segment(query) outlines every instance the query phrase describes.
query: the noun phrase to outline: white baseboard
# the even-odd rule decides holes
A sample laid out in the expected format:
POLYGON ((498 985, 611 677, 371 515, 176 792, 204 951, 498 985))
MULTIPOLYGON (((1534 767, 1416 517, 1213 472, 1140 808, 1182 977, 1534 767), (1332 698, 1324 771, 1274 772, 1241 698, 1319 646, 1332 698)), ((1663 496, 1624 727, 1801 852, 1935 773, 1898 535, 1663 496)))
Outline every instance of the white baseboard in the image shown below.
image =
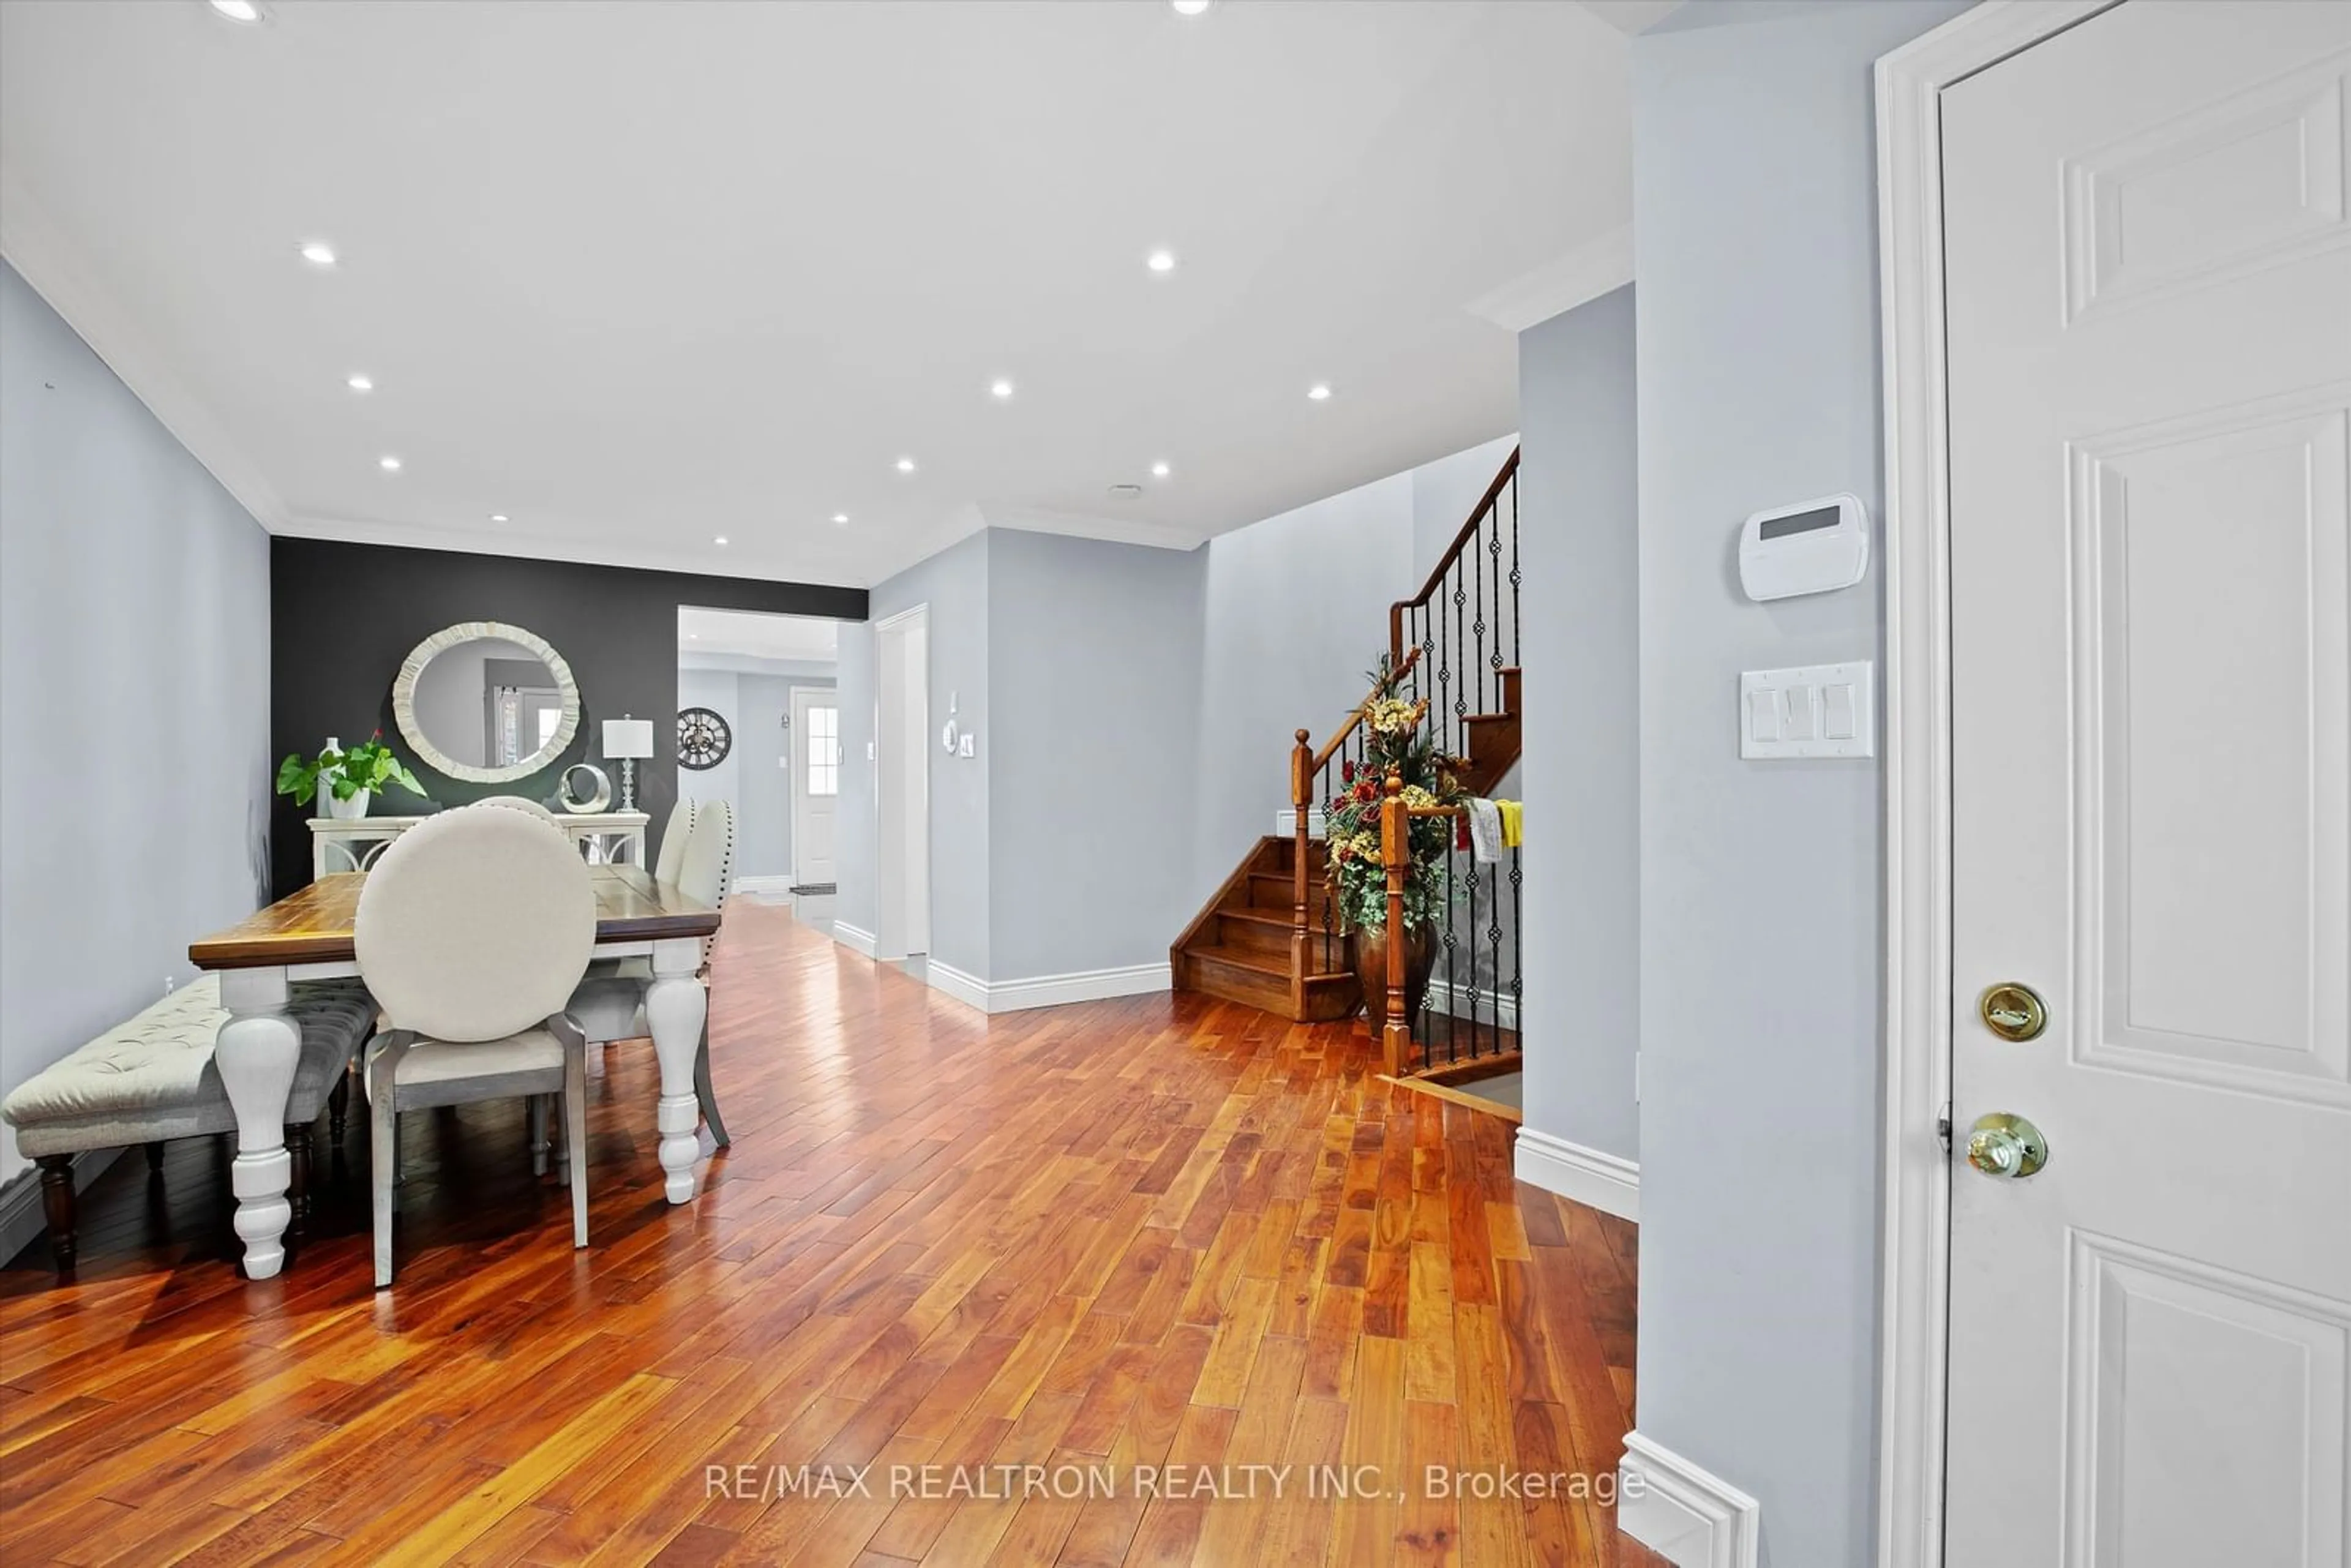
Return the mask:
POLYGON ((795 884, 795 879, 789 875, 762 875, 734 878, 731 890, 737 894, 750 894, 765 896, 789 895, 795 884))
POLYGON ((1639 1171, 1638 1163, 1569 1142, 1522 1125, 1517 1135, 1513 1174, 1520 1180, 1637 1224, 1639 1171))
POLYGON ((831 927, 835 940, 869 958, 875 958, 878 949, 878 938, 874 934, 836 919, 831 927))
POLYGON ((1619 1528, 1679 1568, 1755 1568, 1759 1559, 1760 1504, 1747 1493, 1636 1432, 1627 1434, 1619 1472, 1619 1528))
POLYGON ((1170 964, 1160 962, 1058 975, 989 982, 932 959, 925 966, 932 987, 978 1009, 994 1014, 1169 990, 1172 985, 1170 964))
POLYGON ((1426 995, 1424 1009, 1466 1020, 1473 1019, 1489 1027, 1499 1020, 1500 1027, 1516 1032, 1519 1019, 1519 1002, 1514 997, 1466 984, 1455 986, 1440 978, 1431 977, 1426 995))
POLYGON ((931 957, 925 960, 924 971, 928 983, 933 988, 981 1011, 987 1011, 988 988, 987 982, 931 957))
MULTIPOLYGON (((47 1228, 38 1168, 28 1165, 0 1186, 0 1266, 4 1266, 47 1228)), ((78 1195, 102 1175, 124 1151, 120 1149, 100 1149, 77 1154, 73 1166, 75 1186, 78 1195)))

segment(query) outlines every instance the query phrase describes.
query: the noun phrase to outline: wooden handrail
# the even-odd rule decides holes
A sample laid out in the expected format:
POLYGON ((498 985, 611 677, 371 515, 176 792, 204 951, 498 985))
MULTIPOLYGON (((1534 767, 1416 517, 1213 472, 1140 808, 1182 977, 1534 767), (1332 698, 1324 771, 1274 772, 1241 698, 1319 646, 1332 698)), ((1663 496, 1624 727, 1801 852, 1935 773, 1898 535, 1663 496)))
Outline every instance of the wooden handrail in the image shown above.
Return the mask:
POLYGON ((1515 476, 1520 461, 1520 449, 1515 447, 1416 594, 1392 603, 1389 612, 1391 658, 1400 660, 1403 656, 1403 622, 1406 611, 1426 605, 1476 534, 1481 522, 1494 507, 1506 485, 1515 476))

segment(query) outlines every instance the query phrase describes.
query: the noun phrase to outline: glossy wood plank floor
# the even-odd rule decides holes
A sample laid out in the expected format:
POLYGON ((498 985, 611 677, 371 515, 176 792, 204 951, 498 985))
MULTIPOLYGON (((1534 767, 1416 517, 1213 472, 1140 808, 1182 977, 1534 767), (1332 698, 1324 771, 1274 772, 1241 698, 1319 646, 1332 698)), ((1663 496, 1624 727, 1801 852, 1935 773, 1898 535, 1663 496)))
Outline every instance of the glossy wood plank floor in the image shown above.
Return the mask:
POLYGON ((1507 1123, 1379 1080, 1369 1042, 1348 1026, 1298 1026, 1200 996, 1156 996, 985 1019, 758 904, 735 904, 717 956, 713 1057, 735 1147, 712 1160, 695 1205, 669 1207, 643 1109, 655 1086, 648 1043, 611 1046, 591 1085, 592 1246, 571 1250, 563 1190, 530 1178, 518 1108, 489 1105, 411 1118, 394 1287, 370 1289, 362 1140, 354 1134, 285 1276, 248 1284, 233 1270, 224 1157, 216 1139, 174 1145, 159 1184, 131 1154, 86 1194, 80 1277, 60 1286, 37 1246, 0 1273, 0 1561, 32 1563, 783 1563, 1656 1564, 1573 1479, 1538 1499, 1436 1495, 1424 1470, 1611 1475, 1632 1406, 1635 1230, 1511 1180, 1507 1123), (990 1495, 892 1495, 892 1466, 1044 1466, 1042 1493, 1018 1470, 965 1473, 990 1495), (827 1466, 843 1494, 778 1488, 777 1467, 827 1466), (1208 1480, 1258 1498, 1176 1496, 1173 1477, 1208 1480), (1334 1498, 1334 1472, 1366 1481, 1373 1497, 1334 1498), (1139 1489, 1134 1467, 1161 1467, 1158 1496, 1139 1489))

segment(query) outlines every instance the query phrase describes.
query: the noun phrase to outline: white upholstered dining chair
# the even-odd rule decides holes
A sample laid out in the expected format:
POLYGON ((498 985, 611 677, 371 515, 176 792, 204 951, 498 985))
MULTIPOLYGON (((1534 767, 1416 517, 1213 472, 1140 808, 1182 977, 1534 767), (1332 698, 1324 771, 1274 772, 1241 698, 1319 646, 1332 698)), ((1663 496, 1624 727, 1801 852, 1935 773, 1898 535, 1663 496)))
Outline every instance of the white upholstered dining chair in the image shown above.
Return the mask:
POLYGON ((539 801, 522 796, 503 794, 486 797, 473 803, 476 805, 497 807, 519 810, 536 815, 550 822, 560 821, 555 812, 539 801))
MULTIPOLYGON (((655 880, 674 883, 688 896, 715 907, 723 904, 730 881, 734 841, 734 821, 730 802, 717 799, 691 806, 690 827, 681 832, 677 811, 674 811, 657 859, 669 860, 673 843, 682 843, 674 876, 664 876, 657 863, 655 880)), ((569 1010, 580 1024, 588 1040, 599 1042, 644 1037, 651 1031, 643 1011, 644 992, 653 977, 648 960, 628 958, 611 970, 594 969, 573 994, 569 1010)), ((718 1109, 710 1069, 708 1013, 706 1009, 694 1070, 696 1096, 703 1118, 718 1147, 727 1146, 730 1139, 718 1109)), ((701 976, 706 980, 715 936, 703 940, 701 976)), ((690 810, 682 800, 678 810, 690 810)))
POLYGON ((682 796, 674 804, 666 822, 653 864, 653 873, 657 883, 676 883, 684 861, 695 813, 695 801, 682 796))
POLYGON ((375 1284, 392 1281, 393 1186, 400 1112, 558 1092, 563 1099, 575 1247, 586 1246, 585 1036, 563 1009, 587 967, 596 932, 596 902, 588 868, 562 831, 526 811, 463 810, 441 813, 402 834, 385 850, 360 889, 352 934, 360 976, 381 1012, 381 1031, 367 1051, 365 1078, 371 1121, 375 1284))

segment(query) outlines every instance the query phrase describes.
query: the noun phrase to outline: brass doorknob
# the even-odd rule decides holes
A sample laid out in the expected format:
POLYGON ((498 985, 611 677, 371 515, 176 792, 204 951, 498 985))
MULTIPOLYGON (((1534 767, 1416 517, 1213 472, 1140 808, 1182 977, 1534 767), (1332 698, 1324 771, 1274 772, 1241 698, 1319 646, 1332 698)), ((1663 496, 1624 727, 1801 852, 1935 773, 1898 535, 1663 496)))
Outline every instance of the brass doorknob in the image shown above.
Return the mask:
POLYGON ((2033 1040, 2043 1032, 2048 1019, 2042 998, 2030 988, 2017 982, 2004 982, 1987 988, 1979 998, 1979 1015, 1989 1029, 2008 1040, 2020 1042, 2033 1040))
POLYGON ((2026 1118, 2008 1113, 1990 1113, 1976 1119, 1966 1149, 1970 1164, 1986 1175, 2018 1179, 2032 1176, 2046 1165, 2049 1152, 2046 1139, 2038 1128, 2026 1118))

